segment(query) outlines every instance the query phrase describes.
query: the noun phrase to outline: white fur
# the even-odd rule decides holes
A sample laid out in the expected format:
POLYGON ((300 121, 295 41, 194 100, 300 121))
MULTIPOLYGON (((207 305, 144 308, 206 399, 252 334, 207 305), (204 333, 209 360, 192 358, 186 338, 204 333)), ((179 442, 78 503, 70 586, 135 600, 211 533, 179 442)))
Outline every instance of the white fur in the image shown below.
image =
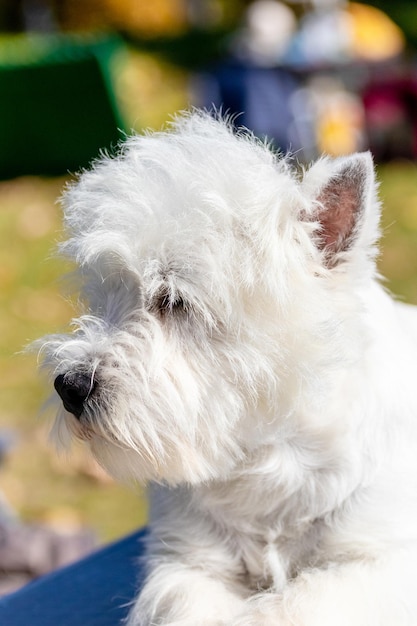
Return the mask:
POLYGON ((198 112, 178 118, 170 132, 130 138, 116 159, 104 158, 67 190, 64 199, 67 238, 61 252, 78 263, 83 311, 72 334, 47 337, 40 350, 51 376, 82 371, 98 382, 79 420, 60 408, 52 434, 57 443, 67 447, 74 436, 87 440, 95 457, 117 478, 151 483, 151 532, 148 548, 149 576, 131 612, 128 626, 417 626, 417 600, 413 581, 417 562, 416 346, 417 316, 413 309, 394 303, 376 281, 375 261, 379 210, 370 156, 360 155, 334 160, 323 158, 301 175, 249 134, 234 134, 226 123, 198 112), (345 186, 350 194, 360 186, 360 209, 348 236, 334 251, 324 245, 326 205, 328 181, 345 186))

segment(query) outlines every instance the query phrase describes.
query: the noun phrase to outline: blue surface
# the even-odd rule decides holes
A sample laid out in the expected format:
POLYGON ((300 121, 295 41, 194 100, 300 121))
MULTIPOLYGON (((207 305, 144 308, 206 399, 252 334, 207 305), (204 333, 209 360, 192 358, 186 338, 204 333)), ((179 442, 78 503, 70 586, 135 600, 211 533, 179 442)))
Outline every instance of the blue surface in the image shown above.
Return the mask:
POLYGON ((33 582, 16 592, 0 599, 0 626, 117 626, 127 615, 130 602, 135 596, 143 574, 143 565, 139 558, 143 552, 143 539, 146 531, 142 530, 89 556, 81 561, 56 571, 33 582))

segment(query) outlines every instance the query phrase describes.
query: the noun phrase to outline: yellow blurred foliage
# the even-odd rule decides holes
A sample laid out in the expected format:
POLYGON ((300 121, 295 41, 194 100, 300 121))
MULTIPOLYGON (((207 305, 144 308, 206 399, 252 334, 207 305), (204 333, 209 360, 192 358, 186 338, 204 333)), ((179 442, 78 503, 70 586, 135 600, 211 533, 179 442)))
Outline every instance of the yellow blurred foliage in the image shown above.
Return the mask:
POLYGON ((94 29, 107 30, 113 28, 131 30, 143 36, 158 36, 179 34, 186 28, 186 13, 185 4, 183 0, 129 0, 55 0, 55 10, 62 27, 67 30, 81 30, 94 29))
POLYGON ((405 38, 401 30, 387 15, 377 8, 360 3, 353 2, 347 4, 346 10, 351 19, 352 39, 352 46, 355 57, 372 61, 376 61, 386 59, 401 53, 405 46, 405 38))
POLYGON ((185 6, 183 0, 152 0, 152 2, 145 0, 104 0, 111 22, 118 27, 124 27, 139 33, 143 36, 169 35, 178 34, 185 30, 187 23, 185 6))

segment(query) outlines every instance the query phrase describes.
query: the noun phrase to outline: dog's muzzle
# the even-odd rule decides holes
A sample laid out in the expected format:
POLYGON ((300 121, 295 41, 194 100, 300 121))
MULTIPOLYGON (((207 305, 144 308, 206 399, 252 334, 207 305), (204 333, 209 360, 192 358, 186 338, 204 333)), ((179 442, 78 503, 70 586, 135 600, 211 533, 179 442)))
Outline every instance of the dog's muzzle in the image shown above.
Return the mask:
POLYGON ((80 418, 84 408, 84 403, 89 397, 97 384, 89 375, 82 373, 68 373, 58 375, 54 382, 54 387, 61 398, 63 402, 64 407, 68 412, 73 414, 76 418, 80 418))

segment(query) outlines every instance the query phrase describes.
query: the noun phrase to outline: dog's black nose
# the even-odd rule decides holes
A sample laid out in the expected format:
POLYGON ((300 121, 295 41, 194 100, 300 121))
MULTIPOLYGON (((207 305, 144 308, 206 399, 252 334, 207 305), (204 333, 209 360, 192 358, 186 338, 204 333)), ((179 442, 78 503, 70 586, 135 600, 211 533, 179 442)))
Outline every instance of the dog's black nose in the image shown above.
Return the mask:
POLYGON ((76 417, 79 418, 82 414, 84 403, 91 393, 95 385, 95 384, 90 375, 82 373, 69 373, 58 375, 54 382, 54 387, 61 398, 65 409, 76 417))

